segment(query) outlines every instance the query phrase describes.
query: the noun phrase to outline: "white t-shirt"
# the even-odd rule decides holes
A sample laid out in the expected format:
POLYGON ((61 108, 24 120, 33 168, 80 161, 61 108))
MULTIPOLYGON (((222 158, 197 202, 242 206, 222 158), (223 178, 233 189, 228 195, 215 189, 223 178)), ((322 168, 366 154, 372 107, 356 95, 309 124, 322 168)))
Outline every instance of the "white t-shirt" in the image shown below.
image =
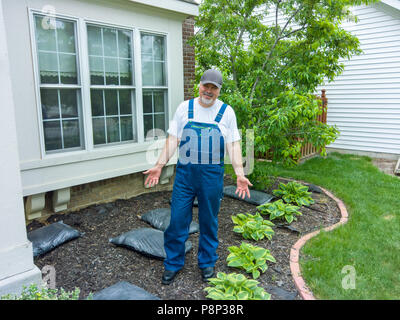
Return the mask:
MULTIPOLYGON (((228 105, 218 125, 225 140, 225 143, 237 141, 241 139, 237 126, 236 116, 232 107, 228 105)), ((198 102, 198 98, 194 98, 193 115, 193 121, 207 123, 216 123, 215 120, 218 112, 223 104, 218 98, 213 105, 207 108, 201 106, 198 102)), ((170 122, 168 133, 181 139, 184 126, 187 124, 188 120, 189 100, 188 100, 181 103, 178 107, 173 118, 170 122)))

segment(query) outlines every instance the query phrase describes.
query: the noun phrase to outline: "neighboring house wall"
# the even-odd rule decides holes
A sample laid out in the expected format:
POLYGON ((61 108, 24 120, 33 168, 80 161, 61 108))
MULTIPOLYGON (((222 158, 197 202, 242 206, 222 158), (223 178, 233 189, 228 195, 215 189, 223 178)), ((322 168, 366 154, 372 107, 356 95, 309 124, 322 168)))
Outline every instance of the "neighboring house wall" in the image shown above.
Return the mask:
POLYGON ((382 3, 354 8, 354 13, 359 19, 358 23, 346 23, 342 26, 357 37, 364 53, 359 56, 352 57, 350 61, 344 61, 345 67, 343 74, 337 77, 334 82, 325 84, 320 88, 325 88, 328 101, 328 113, 327 120, 329 125, 336 125, 340 131, 340 137, 328 147, 337 149, 361 152, 366 152, 374 156, 393 157, 400 155, 400 11, 382 3))

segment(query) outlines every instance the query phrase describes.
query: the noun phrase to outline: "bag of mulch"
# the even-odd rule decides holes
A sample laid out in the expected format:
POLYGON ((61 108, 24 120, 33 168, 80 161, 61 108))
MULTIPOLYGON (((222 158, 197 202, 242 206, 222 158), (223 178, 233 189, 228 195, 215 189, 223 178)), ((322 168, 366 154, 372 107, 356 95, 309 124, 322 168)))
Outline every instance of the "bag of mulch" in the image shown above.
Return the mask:
POLYGON ((160 300, 160 298, 152 294, 141 288, 131 284, 129 282, 121 281, 94 294, 93 296, 93 300, 160 300))
MULTIPOLYGON (((140 216, 140 219, 148 223, 158 230, 165 231, 169 225, 170 224, 171 214, 171 209, 169 208, 158 208, 160 209, 155 209, 148 212, 140 216)), ((189 228, 189 234, 191 234, 199 231, 199 224, 196 222, 192 221, 189 228)))
POLYGON ((250 192, 250 198, 246 195, 244 199, 240 198, 235 192, 237 188, 233 185, 229 185, 231 186, 225 186, 223 190, 223 193, 229 197, 244 201, 258 206, 259 205, 270 202, 274 197, 274 196, 264 192, 255 190, 249 190, 250 192))
MULTIPOLYGON (((132 250, 136 251, 144 255, 152 258, 161 259, 166 259, 166 254, 164 248, 164 232, 155 229, 149 228, 141 228, 129 231, 117 237, 109 239, 109 242, 119 246, 125 247, 132 250)), ((192 243, 188 240, 185 244, 185 254, 192 248, 192 243)))
POLYGON ((32 231, 27 234, 28 240, 32 242, 33 252, 34 257, 45 254, 50 251, 64 243, 79 237, 82 235, 79 231, 65 224, 61 221, 59 221, 32 231))

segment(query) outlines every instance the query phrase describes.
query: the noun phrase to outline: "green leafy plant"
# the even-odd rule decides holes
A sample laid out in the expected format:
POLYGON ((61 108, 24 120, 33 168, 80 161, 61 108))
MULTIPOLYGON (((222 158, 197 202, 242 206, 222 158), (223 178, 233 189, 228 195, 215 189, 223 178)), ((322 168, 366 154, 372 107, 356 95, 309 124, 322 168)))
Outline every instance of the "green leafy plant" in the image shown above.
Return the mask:
POLYGON ((269 219, 272 220, 279 218, 284 219, 290 224, 292 221, 297 219, 295 215, 303 215, 299 210, 298 212, 299 207, 285 202, 281 199, 271 203, 266 203, 257 207, 262 215, 269 215, 269 219))
MULTIPOLYGON (((79 300, 80 289, 76 288, 72 291, 66 291, 62 288, 58 289, 50 289, 46 287, 39 289, 36 284, 32 284, 28 287, 24 285, 21 295, 10 294, 1 296, 0 300, 79 300)), ((87 299, 92 300, 92 294, 90 294, 87 299)))
POLYGON ((213 286, 209 286, 204 289, 208 294, 206 297, 215 300, 270 300, 271 295, 262 288, 258 286, 259 282, 255 280, 251 279, 247 279, 244 275, 235 273, 226 274, 218 271, 216 278, 210 278, 208 283, 213 286))
POLYGON ((299 206, 308 206, 316 202, 311 198, 311 192, 308 192, 308 187, 294 181, 292 181, 286 184, 280 183, 279 185, 279 189, 273 190, 273 194, 281 198, 287 203, 297 204, 299 206))
POLYGON ((276 262, 275 258, 270 254, 270 251, 261 247, 255 246, 248 243, 242 242, 241 247, 232 246, 227 249, 231 252, 230 253, 227 258, 228 266, 243 269, 248 273, 251 273, 254 279, 257 279, 260 275, 260 271, 264 273, 268 268, 266 261, 276 262))
POLYGON ((232 217, 232 220, 236 225, 232 231, 242 234, 243 238, 247 239, 251 239, 256 241, 261 240, 266 236, 270 241, 275 231, 271 227, 275 225, 270 221, 266 220, 258 213, 253 215, 248 213, 244 214, 240 213, 232 217))

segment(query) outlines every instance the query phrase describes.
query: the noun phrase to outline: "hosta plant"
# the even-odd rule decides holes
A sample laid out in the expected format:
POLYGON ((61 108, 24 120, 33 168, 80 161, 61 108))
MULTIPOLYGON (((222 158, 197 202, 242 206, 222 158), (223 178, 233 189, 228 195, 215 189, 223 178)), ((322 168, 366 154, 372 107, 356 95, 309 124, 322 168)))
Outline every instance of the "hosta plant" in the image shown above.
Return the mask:
POLYGON ((228 266, 232 267, 236 267, 244 270, 248 273, 251 273, 254 279, 257 279, 260 275, 260 271, 265 272, 268 267, 266 261, 276 262, 275 258, 270 254, 270 251, 261 247, 255 246, 248 243, 242 242, 241 247, 232 246, 227 249, 231 252, 230 253, 227 258, 228 266))
POLYGON ((271 295, 262 288, 258 286, 259 282, 255 280, 251 279, 247 279, 244 275, 235 273, 226 274, 218 271, 216 278, 210 278, 208 283, 212 286, 209 286, 204 289, 208 294, 206 297, 214 300, 270 300, 271 295))
POLYGON ((271 227, 275 225, 271 221, 265 220, 258 212, 253 215, 248 213, 244 214, 240 213, 234 216, 232 216, 232 220, 236 225, 232 231, 242 234, 243 238, 247 239, 251 239, 256 241, 264 239, 266 236, 270 241, 275 231, 271 227))
POLYGON ((316 202, 311 198, 311 192, 308 192, 308 186, 305 186, 297 182, 293 181, 286 184, 280 183, 279 185, 279 189, 274 190, 273 193, 274 195, 283 199, 287 203, 297 204, 299 206, 308 206, 316 202))
POLYGON ((269 215, 269 220, 280 219, 285 219, 289 224, 293 222, 292 221, 297 219, 295 215, 303 215, 299 210, 298 212, 299 207, 285 202, 281 199, 271 203, 267 203, 259 206, 257 208, 262 215, 269 215))

